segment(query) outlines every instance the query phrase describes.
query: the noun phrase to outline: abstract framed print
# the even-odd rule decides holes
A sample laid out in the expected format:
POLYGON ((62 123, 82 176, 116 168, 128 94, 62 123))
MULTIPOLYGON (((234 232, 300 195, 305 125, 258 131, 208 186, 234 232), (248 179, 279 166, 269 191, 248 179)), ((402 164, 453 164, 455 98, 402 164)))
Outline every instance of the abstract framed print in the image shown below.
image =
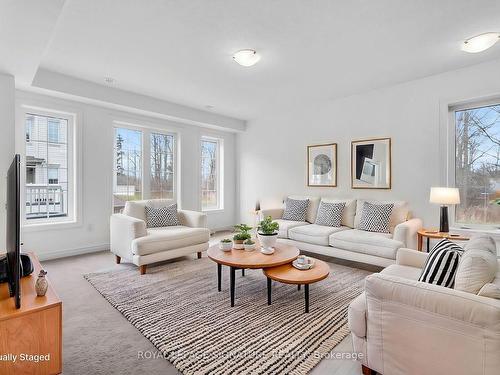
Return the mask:
POLYGON ((330 143, 332 144, 312 145, 307 147, 308 161, 308 178, 307 185, 311 187, 337 187, 337 143, 330 143))
POLYGON ((351 187, 354 189, 391 189, 391 138, 376 138, 371 139, 352 141, 351 146, 351 187))

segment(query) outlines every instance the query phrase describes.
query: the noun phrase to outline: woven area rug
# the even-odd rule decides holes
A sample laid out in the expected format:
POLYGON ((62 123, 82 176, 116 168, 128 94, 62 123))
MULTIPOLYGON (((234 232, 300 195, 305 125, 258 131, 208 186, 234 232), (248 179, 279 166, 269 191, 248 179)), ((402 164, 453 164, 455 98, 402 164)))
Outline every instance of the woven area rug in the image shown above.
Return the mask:
POLYGON ((200 260, 184 260, 148 268, 147 274, 140 276, 136 266, 124 265, 118 270, 88 274, 84 277, 119 311, 183 374, 306 374, 350 332, 347 325, 347 308, 351 300, 362 292, 367 271, 331 264, 331 272, 328 278, 310 286, 310 313, 304 313, 304 288, 299 292, 296 286, 273 282, 273 302, 271 306, 267 306, 266 279, 261 270, 247 270, 244 277, 237 270, 235 307, 230 308, 228 268, 223 267, 223 292, 217 292, 216 264, 204 257, 200 260))

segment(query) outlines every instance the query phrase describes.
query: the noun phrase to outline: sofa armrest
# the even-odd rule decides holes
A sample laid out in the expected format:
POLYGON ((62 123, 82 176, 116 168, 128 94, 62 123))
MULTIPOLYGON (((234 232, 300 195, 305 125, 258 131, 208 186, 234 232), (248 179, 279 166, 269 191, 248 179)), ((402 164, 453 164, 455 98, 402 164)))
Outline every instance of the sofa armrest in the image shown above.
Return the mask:
POLYGON ((460 322, 480 328, 486 329, 497 335, 500 333, 500 300, 485 297, 436 285, 378 273, 370 275, 366 278, 365 291, 368 303, 368 314, 370 314, 371 301, 375 300, 383 304, 391 303, 397 306, 405 306, 418 311, 423 320, 427 316, 430 323, 436 317, 440 316, 455 322, 460 322))
POLYGON ((207 215, 201 212, 188 210, 178 210, 178 217, 182 225, 194 228, 207 228, 207 215))
POLYGON ((281 219, 283 215, 284 212, 284 208, 271 208, 269 209, 262 209, 260 212, 259 216, 260 220, 262 220, 267 217, 270 216, 271 216, 273 220, 276 219, 281 219))
POLYGON ((429 254, 423 252, 411 249, 404 248, 400 248, 397 252, 396 259, 396 264, 418 268, 423 268, 426 260, 429 254))
POLYGON ((122 214, 113 214, 110 219, 110 250, 115 254, 127 259, 131 259, 132 255, 131 250, 131 243, 134 239, 145 236, 147 235, 146 224, 144 221, 133 217, 122 214))
POLYGON ((404 243, 405 247, 410 248, 417 249, 417 231, 422 229, 423 224, 422 219, 414 218, 399 224, 395 227, 394 232, 393 239, 404 243))

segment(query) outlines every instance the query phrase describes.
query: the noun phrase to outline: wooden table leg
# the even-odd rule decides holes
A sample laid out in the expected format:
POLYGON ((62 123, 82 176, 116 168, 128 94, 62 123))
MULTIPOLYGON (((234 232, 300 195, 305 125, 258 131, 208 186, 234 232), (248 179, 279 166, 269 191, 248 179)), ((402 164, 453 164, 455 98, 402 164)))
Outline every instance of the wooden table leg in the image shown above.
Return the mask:
POLYGON ((230 267, 230 291, 231 307, 234 307, 235 295, 235 267, 230 267))
POLYGON ((272 280, 269 278, 267 278, 267 291, 268 305, 271 305, 272 295, 272 280))
POLYGON ((222 265, 218 263, 217 264, 217 268, 218 286, 218 292, 221 292, 221 287, 222 269, 222 265))
POLYGON ((422 251, 423 243, 423 237, 419 232, 417 235, 418 251, 422 251))
POLYGON ((305 312, 308 313, 309 313, 309 284, 305 284, 304 286, 305 294, 305 312))

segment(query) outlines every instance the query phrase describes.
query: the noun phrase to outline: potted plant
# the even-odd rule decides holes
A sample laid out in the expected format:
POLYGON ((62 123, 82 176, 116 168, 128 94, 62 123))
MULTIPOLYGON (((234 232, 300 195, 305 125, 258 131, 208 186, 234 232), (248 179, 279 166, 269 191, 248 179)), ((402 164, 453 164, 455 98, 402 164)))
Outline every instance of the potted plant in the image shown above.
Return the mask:
POLYGON ((262 252, 266 253, 270 253, 274 252, 274 247, 276 243, 279 228, 279 224, 273 220, 271 216, 267 216, 264 220, 261 221, 258 227, 258 235, 260 243, 262 246, 262 252))
POLYGON ((245 224, 241 224, 234 226, 234 227, 237 232, 233 237, 234 243, 234 248, 237 249, 244 249, 244 241, 250 239, 251 237, 250 230, 253 228, 245 224))
POLYGON ((219 246, 220 250, 224 251, 228 251, 232 250, 233 246, 233 242, 231 239, 227 238, 220 240, 219 246))
POLYGON ((255 248, 255 241, 252 240, 252 239, 248 239, 244 241, 244 249, 247 251, 253 251, 255 248))

